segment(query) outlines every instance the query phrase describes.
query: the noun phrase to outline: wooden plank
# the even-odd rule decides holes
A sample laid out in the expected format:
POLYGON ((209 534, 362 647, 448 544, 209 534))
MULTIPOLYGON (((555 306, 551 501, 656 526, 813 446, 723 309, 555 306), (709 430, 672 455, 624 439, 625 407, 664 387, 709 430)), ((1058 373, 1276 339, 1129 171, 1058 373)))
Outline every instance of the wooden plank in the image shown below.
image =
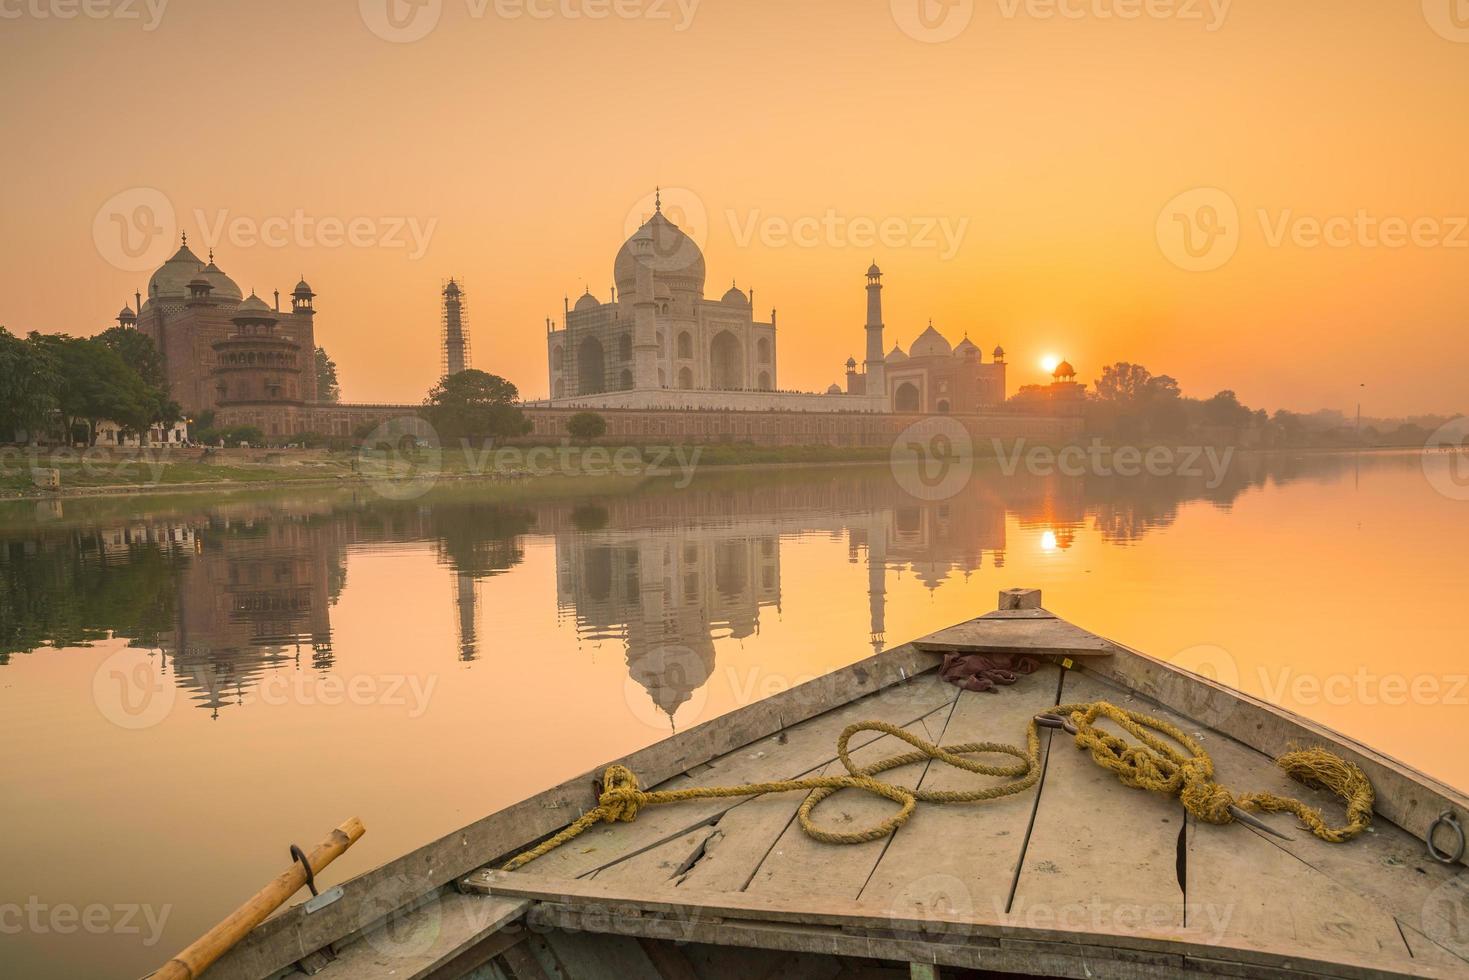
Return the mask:
POLYGON ((1113 645, 1108 641, 1057 618, 1029 618, 991 617, 986 616, 938 631, 915 641, 913 645, 919 649, 940 652, 948 651, 1005 654, 1024 654, 1044 656, 1104 657, 1113 654, 1113 645))
MULTIPOLYGON (((1002 914, 1006 909, 1036 803, 1036 787, 1023 793, 982 803, 940 805, 922 804, 908 824, 899 830, 860 895, 862 901, 907 911, 946 907, 957 913, 981 908, 1002 914)), ((964 693, 960 698, 943 736, 946 744, 987 741, 1023 746, 1025 730, 1033 717, 1055 704, 1061 669, 1049 663, 1034 674, 994 693, 964 693)), ((933 764, 920 784, 925 790, 948 791, 1003 784, 1012 780, 964 773, 944 764, 933 764)), ((987 762, 1005 764, 1011 757, 996 754, 981 757, 987 762)))
POLYGON ((1469 975, 1469 965, 1464 958, 1431 939, 1421 931, 1407 924, 1400 924, 1403 938, 1407 944, 1413 958, 1417 962, 1428 965, 1451 972, 1457 970, 1469 975))
MULTIPOLYGON (((828 712, 715 759, 695 775, 675 778, 658 785, 659 789, 730 785, 794 777, 817 771, 836 757, 836 741, 842 730, 854 722, 873 719, 906 726, 953 702, 960 691, 930 672, 828 712)), ((525 866, 526 873, 574 878, 604 868, 695 830, 737 806, 748 805, 748 797, 698 800, 647 808, 631 823, 604 824, 590 829, 574 841, 525 866)), ((869 744, 882 734, 863 732, 851 739, 853 748, 869 744)), ((798 805, 802 794, 790 794, 798 805)))
MULTIPOLYGON (((1073 739, 1062 733, 1053 738, 1038 805, 1010 911, 1010 919, 1032 925, 1061 921, 1087 921, 1120 933, 1185 926, 1184 894, 1177 875, 1178 845, 1186 814, 1178 800, 1124 786, 1113 774, 1095 764, 1087 752, 1076 747, 1073 739)), ((1115 698, 1114 692, 1083 672, 1071 671, 1063 679, 1060 701, 1070 703, 1115 698)))
POLYGON ((660 980, 700 980, 691 962, 678 946, 659 941, 641 940, 639 944, 643 952, 656 971, 660 980))
MULTIPOLYGON (((765 856, 745 890, 775 896, 808 897, 836 895, 856 899, 889 843, 889 838, 844 845, 825 844, 810 837, 797 823, 791 823, 765 856)), ((829 797, 812 813, 813 821, 824 830, 843 831, 869 827, 897 812, 897 804, 861 790, 843 790, 829 797)), ((912 752, 912 746, 894 736, 886 736, 852 753, 853 762, 860 768, 889 757, 912 752)), ((925 759, 919 763, 884 772, 880 778, 895 785, 916 788, 931 760, 925 759)), ((937 714, 931 730, 920 724, 905 726, 911 733, 931 741, 941 740, 953 707, 937 714)), ((825 768, 824 775, 844 775, 847 771, 838 759, 825 768)))
MULTIPOLYGON (((400 908, 455 879, 561 827, 567 813, 594 806, 590 781, 606 767, 600 767, 499 811, 423 847, 345 882, 343 899, 308 916, 301 903, 264 922, 211 968, 210 980, 252 980, 273 975, 311 953, 360 929, 366 907, 400 908)), ((705 723, 618 760, 655 784, 839 705, 906 680, 938 664, 937 658, 904 644, 705 723)))
POLYGON ((336 958, 316 975, 324 980, 353 980, 391 977, 395 980, 417 980, 432 976, 440 965, 465 953, 523 916, 529 903, 503 899, 484 900, 485 896, 443 891, 412 912, 401 915, 390 925, 374 929, 338 949, 336 958))
MULTIPOLYGON (((820 903, 746 893, 710 893, 687 889, 655 894, 603 885, 591 880, 542 879, 520 873, 492 872, 479 886, 504 897, 536 901, 527 917, 535 928, 548 925, 687 942, 713 942, 776 948, 755 938, 757 934, 799 934, 812 940, 795 948, 830 955, 855 955, 1003 970, 1005 943, 1010 943, 1012 969, 1047 959, 1039 954, 1026 961, 1040 943, 1052 943, 1053 957, 1092 962, 1093 972, 1060 975, 1096 976, 1097 958, 1113 950, 1203 957, 1238 964, 1237 973, 1257 967, 1289 967, 1299 973, 1356 978, 1417 975, 1428 977, 1463 976, 1418 963, 1408 973, 1396 961, 1379 962, 1348 951, 1312 953, 1245 938, 1218 945, 1201 942, 1195 934, 1183 929, 1122 933, 1097 931, 1088 921, 1075 928, 1029 927, 979 910, 973 920, 940 916, 911 916, 840 898, 823 898, 820 903), (639 926, 633 932, 622 931, 630 922, 639 926)), ((1148 975, 1179 976, 1146 957, 1125 960, 1119 952, 1115 961, 1148 968, 1148 975)))
POLYGON ((1203 724, 1273 758, 1300 745, 1323 744, 1362 768, 1373 784, 1376 795, 1375 811, 1423 841, 1436 816, 1448 809, 1469 815, 1469 796, 1355 740, 1288 711, 1146 655, 1121 644, 1114 644, 1117 654, 1110 658, 1087 661, 1089 668, 1101 676, 1163 704, 1178 707, 1203 724))
POLYGON ((558 932, 547 933, 543 938, 554 954, 557 963, 564 968, 566 980, 603 980, 608 977, 623 980, 661 980, 658 971, 638 941, 632 938, 594 934, 586 932, 558 932))

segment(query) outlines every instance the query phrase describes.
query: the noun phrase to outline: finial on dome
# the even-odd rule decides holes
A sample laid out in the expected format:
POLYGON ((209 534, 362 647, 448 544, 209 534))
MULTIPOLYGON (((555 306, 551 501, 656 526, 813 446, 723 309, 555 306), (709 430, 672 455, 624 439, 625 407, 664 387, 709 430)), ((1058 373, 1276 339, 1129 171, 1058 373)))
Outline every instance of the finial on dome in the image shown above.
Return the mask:
POLYGON ((211 247, 208 252, 209 263, 213 264, 214 260, 214 255, 212 247, 211 247))
POLYGON ((182 246, 187 247, 187 235, 186 231, 181 232, 181 242, 182 246))
POLYGON ((655 187, 655 208, 656 212, 661 214, 661 187, 655 187))

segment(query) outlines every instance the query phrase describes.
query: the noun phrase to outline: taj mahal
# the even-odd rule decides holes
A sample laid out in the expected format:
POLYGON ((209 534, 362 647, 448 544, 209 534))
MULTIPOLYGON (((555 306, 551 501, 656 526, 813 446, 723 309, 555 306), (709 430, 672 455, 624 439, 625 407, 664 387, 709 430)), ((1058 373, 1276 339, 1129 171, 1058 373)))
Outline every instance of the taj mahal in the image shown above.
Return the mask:
POLYGON ((663 213, 660 198, 655 196, 655 211, 618 250, 613 265, 614 288, 608 300, 600 300, 588 290, 573 303, 566 300, 562 325, 546 320, 550 405, 556 408, 970 414, 1002 407, 1006 397, 1004 350, 996 347, 987 363, 979 346, 966 338, 954 346, 930 324, 907 350, 885 347, 882 307, 882 273, 875 261, 866 272, 866 310, 861 371, 854 356, 846 362, 845 385, 834 384, 821 394, 779 390, 778 315, 772 308, 768 320, 757 319, 753 296, 732 283, 720 299, 706 297, 706 260, 698 244, 663 213))

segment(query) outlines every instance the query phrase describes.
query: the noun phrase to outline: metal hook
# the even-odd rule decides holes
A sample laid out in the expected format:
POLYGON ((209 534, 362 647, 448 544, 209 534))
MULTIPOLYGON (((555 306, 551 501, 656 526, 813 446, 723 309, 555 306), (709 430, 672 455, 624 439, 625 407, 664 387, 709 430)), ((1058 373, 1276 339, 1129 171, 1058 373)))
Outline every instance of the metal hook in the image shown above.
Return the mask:
POLYGON ((314 879, 314 873, 304 852, 297 845, 291 844, 290 851, 292 858, 301 864, 305 873, 305 882, 314 897, 319 895, 314 879))
POLYGON ((1453 811, 1449 810, 1442 813, 1429 828, 1425 838, 1429 855, 1436 861, 1446 864, 1455 864, 1464 857, 1466 846, 1465 831, 1453 811), (1457 838, 1457 846, 1452 853, 1439 851, 1434 841, 1434 836, 1441 824, 1445 824, 1453 830, 1457 838))

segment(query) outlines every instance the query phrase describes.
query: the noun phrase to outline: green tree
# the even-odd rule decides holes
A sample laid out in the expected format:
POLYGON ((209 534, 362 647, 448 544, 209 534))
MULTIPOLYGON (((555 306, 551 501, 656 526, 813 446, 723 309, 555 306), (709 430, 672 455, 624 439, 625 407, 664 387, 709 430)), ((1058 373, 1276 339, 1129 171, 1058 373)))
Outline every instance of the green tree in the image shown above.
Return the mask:
MULTIPOLYGON (((163 359, 152 339, 136 330, 120 327, 110 328, 95 338, 114 352, 137 373, 149 390, 151 402, 149 425, 155 423, 171 425, 181 417, 181 408, 171 397, 163 359)), ((142 442, 147 443, 147 426, 141 432, 142 442)))
POLYGON ((17 429, 24 429, 33 442, 46 427, 52 412, 56 409, 60 375, 54 356, 38 342, 16 337, 0 326, 0 388, 5 394, 0 400, 0 442, 13 438, 17 429))
POLYGON ((443 378, 430 392, 422 411, 423 416, 436 430, 441 440, 484 440, 492 443, 498 439, 520 437, 530 431, 531 425, 518 406, 518 391, 515 385, 500 377, 475 369, 470 369, 443 378))
POLYGON ((1147 394, 1153 376, 1145 367, 1127 362, 1118 362, 1104 368, 1102 376, 1094 383, 1094 393, 1098 399, 1130 406, 1134 404, 1147 394))
POLYGON ((328 355, 323 347, 317 346, 314 353, 314 360, 317 379, 317 397, 320 402, 338 403, 340 399, 340 388, 336 364, 328 355))
POLYGON ((587 442, 601 437, 606 433, 607 425, 605 418, 596 412, 585 411, 576 413, 567 421, 567 429, 572 438, 580 441, 587 442))
POLYGON ((69 440, 75 439, 76 428, 85 424, 87 445, 95 444, 97 423, 104 420, 113 421, 126 431, 144 436, 159 411, 155 390, 110 347, 96 338, 75 338, 65 335, 42 335, 33 332, 30 339, 54 356, 60 377, 56 402, 69 440))

